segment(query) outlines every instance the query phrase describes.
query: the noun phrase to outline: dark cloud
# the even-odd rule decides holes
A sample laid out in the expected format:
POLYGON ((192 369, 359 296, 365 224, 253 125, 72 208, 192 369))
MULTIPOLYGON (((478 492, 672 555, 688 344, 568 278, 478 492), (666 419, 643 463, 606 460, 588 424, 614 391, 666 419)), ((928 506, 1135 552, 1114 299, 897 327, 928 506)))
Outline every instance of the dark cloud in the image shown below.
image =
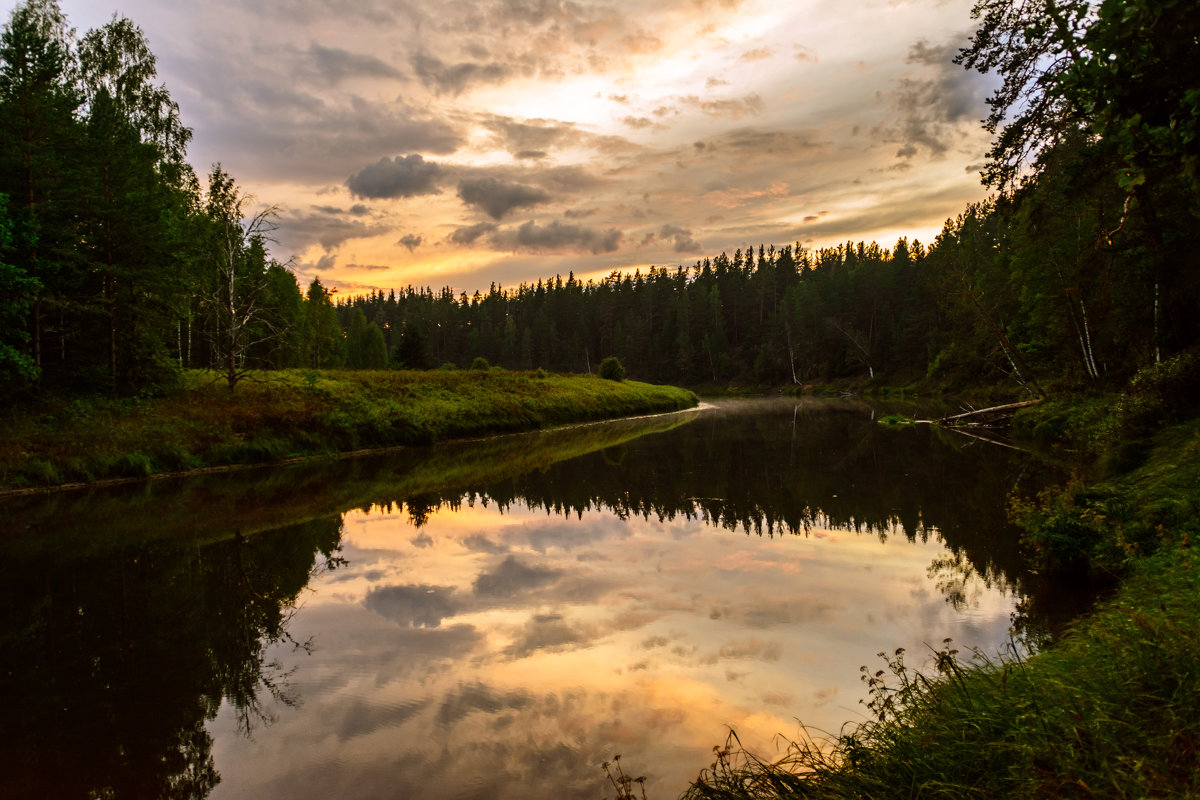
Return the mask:
POLYGON ((535 698, 530 693, 522 691, 501 692, 481 683, 474 683, 459 687, 459 691, 445 695, 436 715, 437 722, 443 726, 455 724, 470 714, 479 713, 493 715, 506 710, 521 710, 531 705, 535 698))
POLYGON ((450 154, 465 141, 459 122, 432 115, 427 108, 410 106, 399 100, 385 103, 369 101, 351 92, 329 90, 328 81, 312 81, 315 61, 308 50, 280 50, 264 61, 253 48, 225 48, 218 59, 207 54, 175 55, 173 72, 187 76, 187 120, 204 120, 189 153, 192 163, 223 162, 239 180, 275 180, 317 183, 340 181, 356 169, 387 154, 403 153, 450 154))
POLYGON ((413 56, 411 63, 414 71, 423 84, 437 93, 457 95, 461 93, 473 84, 498 84, 507 81, 513 74, 513 68, 508 65, 496 62, 487 63, 463 62, 448 64, 423 51, 413 56))
POLYGON ((310 45, 309 54, 315 66, 326 80, 335 84, 354 77, 382 78, 400 78, 404 77, 400 71, 374 56, 354 53, 337 48, 326 48, 314 42, 310 45))
POLYGON ((473 552, 479 552, 497 555, 507 553, 509 549, 505 546, 494 542, 480 534, 475 534, 463 540, 463 545, 469 550, 473 552))
POLYGON ((625 116, 622 121, 628 127, 636 129, 643 129, 653 127, 656 125, 653 121, 646 117, 641 117, 625 116))
POLYGON ((390 229, 385 225, 365 223, 359 220, 345 218, 344 213, 339 209, 327 207, 313 207, 319 213, 304 215, 282 215, 279 221, 280 226, 275 235, 281 248, 287 252, 299 252, 316 243, 328 252, 350 239, 370 237, 387 233, 390 229))
POLYGON ((536 119, 523 121, 508 117, 491 115, 483 117, 480 121, 483 126, 492 133, 502 147, 511 153, 534 152, 544 153, 557 147, 567 146, 579 142, 583 134, 573 125, 553 120, 536 119))
POLYGON ((390 198, 409 197, 439 193, 438 182, 443 176, 444 172, 441 166, 434 162, 425 161, 418 153, 402 157, 385 158, 360 170, 346 181, 346 185, 355 196, 366 198, 390 198))
POLYGON ((547 151, 537 150, 522 150, 512 154, 516 158, 521 160, 540 159, 547 157, 547 151))
POLYGON ((673 250, 677 253, 698 253, 703 251, 703 246, 694 238, 691 230, 672 225, 663 225, 658 234, 662 238, 669 238, 673 240, 673 250))
POLYGON ((547 202, 552 198, 544 189, 492 177, 463 179, 458 185, 458 196, 467 204, 481 209, 494 219, 499 220, 514 209, 533 206, 547 202))
POLYGON ((710 89, 730 85, 729 81, 714 77, 709 77, 706 81, 706 88, 710 89))
POLYGON ((470 226, 459 228, 452 232, 449 237, 450 241, 457 244, 469 245, 475 243, 481 236, 495 232, 499 227, 493 223, 483 222, 470 226))
POLYGON ((935 47, 923 39, 910 47, 907 62, 923 68, 923 77, 902 77, 892 105, 897 112, 892 124, 881 126, 875 133, 885 141, 899 144, 895 156, 903 161, 910 160, 923 150, 935 157, 943 156, 963 134, 965 130, 973 130, 986 112, 984 101, 986 95, 979 76, 963 69, 952 62, 959 49, 958 40, 935 47))
POLYGON ((432 703, 429 699, 413 700, 397 703, 369 703, 361 697, 355 697, 343 708, 339 709, 340 720, 335 721, 331 720, 330 728, 340 741, 344 741, 372 733, 381 729, 397 727, 415 717, 432 703))
POLYGON ((537 615, 529 621, 511 645, 503 651, 503 655, 510 659, 518 659, 527 657, 539 651, 561 652, 588 643, 597 633, 566 622, 559 614, 537 615))
POLYGON ((623 236, 619 230, 611 229, 601 231, 581 226, 561 223, 556 220, 541 227, 531 220, 522 225, 514 231, 508 231, 502 236, 494 237, 497 245, 514 250, 525 250, 537 252, 559 250, 579 250, 588 251, 594 254, 612 252, 618 249, 623 236))
POLYGON ((368 609, 404 627, 438 628, 443 620, 460 613, 462 606, 453 587, 425 585, 400 585, 371 589, 363 603, 368 609))
POLYGON ((577 219, 584 218, 595 215, 600 210, 597 208, 591 208, 587 209, 569 209, 563 212, 563 216, 569 219, 577 219))
POLYGON ((518 561, 515 556, 509 556, 492 571, 481 573, 473 583, 474 591, 478 596, 496 598, 509 598, 533 588, 544 586, 557 580, 561 575, 560 571, 547 568, 525 565, 518 561))
POLYGON ((407 234, 398 240, 397 244, 406 247, 411 252, 412 252, 423 243, 423 236, 411 234, 407 234))

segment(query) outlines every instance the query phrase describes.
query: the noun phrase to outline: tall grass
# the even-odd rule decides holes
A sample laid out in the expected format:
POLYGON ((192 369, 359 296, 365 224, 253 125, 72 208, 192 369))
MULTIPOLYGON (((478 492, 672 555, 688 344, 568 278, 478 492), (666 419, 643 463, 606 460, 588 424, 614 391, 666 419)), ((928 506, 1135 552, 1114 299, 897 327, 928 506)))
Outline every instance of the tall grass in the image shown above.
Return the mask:
POLYGON ((619 383, 589 376, 565 376, 496 370, 411 372, 401 371, 292 371, 254 374, 231 390, 200 372, 188 373, 183 389, 159 398, 114 400, 102 398, 45 401, 36 406, 8 409, 0 433, 0 488, 16 488, 186 470, 201 467, 270 462, 291 457, 431 442, 685 408, 696 404, 696 397, 686 390, 627 381, 619 383))

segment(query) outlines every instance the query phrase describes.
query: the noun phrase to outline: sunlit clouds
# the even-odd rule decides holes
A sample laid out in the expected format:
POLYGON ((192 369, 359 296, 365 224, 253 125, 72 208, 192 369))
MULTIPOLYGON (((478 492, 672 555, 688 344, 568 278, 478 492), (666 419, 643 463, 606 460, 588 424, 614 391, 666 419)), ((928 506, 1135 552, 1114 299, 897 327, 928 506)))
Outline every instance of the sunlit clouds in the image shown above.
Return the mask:
POLYGON ((217 763, 227 786, 241 793, 317 798, 355 793, 374 797, 373 785, 390 786, 385 795, 460 796, 469 787, 487 786, 487 796, 594 797, 600 761, 622 752, 662 797, 679 794, 732 726, 747 746, 768 753, 777 734, 796 735, 800 723, 831 731, 862 715, 857 667, 902 643, 920 664, 929 630, 990 649, 1003 642, 1015 598, 985 583, 969 570, 956 572, 969 599, 956 609, 929 579, 930 564, 948 553, 938 542, 846 532, 761 537, 722 529, 695 518, 628 518, 600 509, 565 516, 516 504, 503 510, 479 496, 420 515, 425 524, 414 526, 407 509, 377 507, 345 513, 341 554, 348 562, 312 583, 288 629, 293 638, 312 643, 312 654, 281 646, 276 653, 297 706, 278 709, 269 733, 247 742, 222 735, 235 716, 227 707, 215 723, 217 763))
MULTIPOLYGON (((702 256, 761 244, 821 246, 860 238, 890 246, 900 234, 929 241, 945 219, 984 194, 973 171, 987 142, 980 126, 988 83, 949 62, 972 28, 966 0, 898 0, 858 3, 713 0, 530 2, 244 0, 160 2, 129 0, 118 9, 143 27, 159 60, 160 73, 196 134, 189 155, 199 174, 218 161, 258 200, 283 207, 275 256, 292 262, 302 282, 316 276, 346 292, 411 284, 471 291, 571 272, 584 276, 653 265, 690 264, 702 256)), ((107 20, 115 9, 89 0, 62 0, 63 9, 80 33, 107 20)))

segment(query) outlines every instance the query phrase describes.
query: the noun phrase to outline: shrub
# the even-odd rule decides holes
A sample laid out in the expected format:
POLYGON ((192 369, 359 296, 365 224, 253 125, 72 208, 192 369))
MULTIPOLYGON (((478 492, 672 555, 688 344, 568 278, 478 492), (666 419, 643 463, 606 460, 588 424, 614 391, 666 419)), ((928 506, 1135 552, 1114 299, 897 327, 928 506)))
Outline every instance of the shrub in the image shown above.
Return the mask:
POLYGON ((481 356, 477 356, 472 362, 470 368, 472 370, 483 371, 487 371, 491 368, 489 362, 481 356))
POLYGON ((549 375, 543 367, 538 367, 535 374, 536 378, 540 379, 544 379, 549 375))
POLYGON ((599 373, 602 378, 607 380, 620 381, 624 380, 625 376, 625 369, 619 360, 613 355, 602 360, 599 367, 599 373))

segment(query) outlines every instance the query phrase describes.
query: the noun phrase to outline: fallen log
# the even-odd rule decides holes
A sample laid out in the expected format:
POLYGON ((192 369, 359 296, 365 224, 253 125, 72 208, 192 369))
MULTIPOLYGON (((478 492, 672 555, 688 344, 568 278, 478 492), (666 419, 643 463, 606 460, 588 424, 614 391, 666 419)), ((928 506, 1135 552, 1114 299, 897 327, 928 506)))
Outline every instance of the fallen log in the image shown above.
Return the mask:
POLYGON ((976 417, 992 414, 1004 416, 1023 408, 1037 404, 1041 402, 1041 398, 1037 399, 1012 403, 981 409, 974 410, 941 418, 937 421, 939 425, 946 425, 955 426, 960 422, 976 417))

